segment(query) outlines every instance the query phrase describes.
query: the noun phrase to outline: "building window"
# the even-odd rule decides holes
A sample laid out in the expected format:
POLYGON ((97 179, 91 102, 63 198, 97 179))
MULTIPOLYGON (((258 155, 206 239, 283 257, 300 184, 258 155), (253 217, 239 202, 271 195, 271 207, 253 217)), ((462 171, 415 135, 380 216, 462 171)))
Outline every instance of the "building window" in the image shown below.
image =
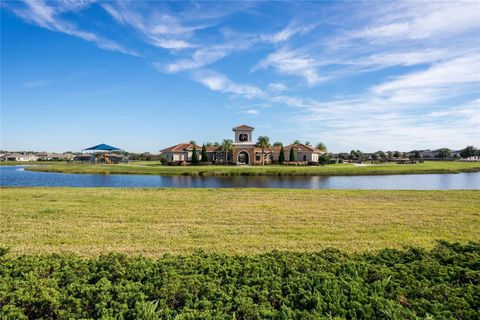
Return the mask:
POLYGON ((257 154, 256 157, 256 161, 261 161, 261 155, 257 154))
POLYGON ((303 161, 307 161, 307 156, 305 155, 303 155, 303 161))

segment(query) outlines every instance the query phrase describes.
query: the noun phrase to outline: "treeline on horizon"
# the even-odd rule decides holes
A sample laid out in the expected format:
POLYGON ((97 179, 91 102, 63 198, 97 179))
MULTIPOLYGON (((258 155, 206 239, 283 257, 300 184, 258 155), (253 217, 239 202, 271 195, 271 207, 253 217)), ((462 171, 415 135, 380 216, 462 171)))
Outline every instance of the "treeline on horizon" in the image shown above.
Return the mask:
MULTIPOLYGON (((321 149, 326 152, 323 161, 327 161, 330 159, 336 158, 344 160, 369 160, 392 159, 406 157, 414 159, 422 159, 421 150, 414 150, 410 152, 393 151, 389 151, 363 152, 359 150, 352 150, 349 152, 332 153, 328 151, 326 147, 323 143, 319 143, 316 147, 318 148, 321 144, 321 149)), ((467 146, 466 148, 459 150, 458 154, 452 154, 452 150, 448 148, 441 148, 434 151, 438 151, 436 158, 441 159, 453 158, 456 159, 467 158, 476 156, 480 156, 480 149, 473 146, 467 146)), ((120 154, 127 155, 129 160, 148 161, 162 161, 162 154, 153 154, 149 152, 137 153, 125 151, 115 151, 115 153, 120 154)), ((13 151, 26 154, 33 154, 38 152, 32 151, 13 151)), ((213 143, 209 142, 201 146, 222 145, 217 142, 213 143)), ((279 142, 276 142, 271 145, 280 147, 284 145, 279 142)), ((7 153, 10 151, 0 150, 0 153, 7 153)), ((67 151, 63 153, 76 153, 71 151, 67 151)), ((304 145, 311 146, 308 141, 304 145)), ((300 143, 297 139, 294 143, 300 143)), ((189 141, 194 144, 195 144, 195 141, 189 141)), ((201 150, 197 150, 200 154, 201 150)))
POLYGON ((189 255, 166 255, 158 259, 117 254, 88 258, 62 254, 13 256, 5 249, 0 249, 0 311, 3 319, 197 319, 452 319, 480 319, 480 242, 464 244, 439 242, 432 250, 412 247, 404 250, 387 249, 361 254, 347 254, 332 248, 314 253, 272 252, 254 256, 232 256, 221 254, 199 252, 189 255))

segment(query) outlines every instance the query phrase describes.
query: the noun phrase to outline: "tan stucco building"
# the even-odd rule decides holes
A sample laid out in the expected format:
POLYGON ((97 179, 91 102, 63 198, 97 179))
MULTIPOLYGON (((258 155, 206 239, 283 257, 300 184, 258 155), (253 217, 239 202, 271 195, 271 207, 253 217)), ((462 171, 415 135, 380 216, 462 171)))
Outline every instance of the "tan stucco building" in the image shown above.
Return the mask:
MULTIPOLYGON (((227 155, 228 163, 233 163, 239 165, 257 165, 262 164, 262 149, 254 143, 253 134, 254 128, 246 125, 241 125, 233 128, 234 136, 233 142, 234 146, 233 152, 227 155)), ((291 161, 290 157, 290 149, 293 149, 295 158, 294 160, 300 162, 318 162, 321 151, 315 148, 299 143, 297 144, 291 144, 284 147, 285 162, 291 161)), ((166 157, 169 162, 191 162, 194 145, 189 143, 181 143, 159 151, 166 157)), ((221 146, 211 146, 207 147, 207 153, 208 159, 201 159, 201 146, 195 146, 200 161, 205 161, 217 163, 224 163, 224 153, 221 146)), ((279 158, 281 147, 264 148, 264 163, 268 164, 277 162, 279 158)))

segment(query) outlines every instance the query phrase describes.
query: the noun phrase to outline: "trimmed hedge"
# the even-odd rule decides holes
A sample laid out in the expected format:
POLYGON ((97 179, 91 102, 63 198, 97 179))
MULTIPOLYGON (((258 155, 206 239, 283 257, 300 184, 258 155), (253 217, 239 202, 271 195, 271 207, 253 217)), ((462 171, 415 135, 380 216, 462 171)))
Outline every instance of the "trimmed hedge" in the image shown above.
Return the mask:
POLYGON ((402 250, 386 249, 376 253, 348 254, 332 249, 311 253, 273 252, 256 256, 233 256, 201 252, 186 256, 166 255, 159 259, 112 254, 93 258, 83 258, 71 255, 27 256, 12 256, 0 249, 0 310, 2 319, 65 319, 74 318, 117 319, 360 319, 480 319, 480 243, 458 244, 439 242, 433 250, 414 248, 402 250))

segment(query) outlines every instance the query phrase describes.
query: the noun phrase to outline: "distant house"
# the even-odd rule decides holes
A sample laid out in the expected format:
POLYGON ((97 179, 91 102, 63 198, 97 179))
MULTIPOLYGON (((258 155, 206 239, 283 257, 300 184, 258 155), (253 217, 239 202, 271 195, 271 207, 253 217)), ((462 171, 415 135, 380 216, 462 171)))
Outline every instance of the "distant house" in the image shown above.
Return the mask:
POLYGON ((128 161, 128 156, 121 154, 108 154, 108 159, 110 162, 111 163, 117 164, 120 163, 127 163, 128 161))
MULTIPOLYGON (((227 162, 239 165, 254 164, 262 164, 262 149, 253 142, 253 134, 254 128, 246 125, 241 125, 233 128, 234 136, 233 152, 227 154, 227 162)), ((290 150, 293 149, 295 161, 307 162, 318 162, 321 151, 315 148, 299 143, 289 145, 284 148, 285 161, 289 161, 290 150)), ((172 162, 190 162, 192 158, 192 154, 194 145, 189 143, 182 143, 160 150, 160 153, 166 157, 167 161, 172 162)), ((222 149, 222 146, 212 146, 207 148, 207 161, 211 162, 224 163, 225 154, 222 149)), ((281 149, 280 147, 272 147, 263 149, 263 163, 268 164, 273 163, 278 161, 281 149)), ((206 161, 201 158, 201 146, 196 146, 198 157, 200 161, 206 161)))
POLYGON ((69 153, 61 153, 63 154, 57 153, 51 153, 41 152, 43 153, 38 153, 36 154, 41 161, 55 161, 72 160, 74 156, 73 154, 69 153))
POLYGON ((26 161, 37 161, 38 159, 38 157, 37 156, 33 154, 15 153, 7 153, 0 157, 0 161, 26 161))

